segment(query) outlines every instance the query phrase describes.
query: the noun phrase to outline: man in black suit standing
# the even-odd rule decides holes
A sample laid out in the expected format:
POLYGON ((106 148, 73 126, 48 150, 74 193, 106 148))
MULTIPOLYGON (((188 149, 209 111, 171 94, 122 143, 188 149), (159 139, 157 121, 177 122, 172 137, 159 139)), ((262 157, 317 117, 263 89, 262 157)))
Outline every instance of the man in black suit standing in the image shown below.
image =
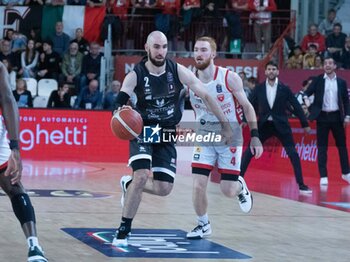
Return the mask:
POLYGON ((309 120, 316 120, 317 130, 318 158, 318 166, 320 174, 320 185, 328 185, 327 166, 327 157, 328 139, 329 131, 332 131, 338 151, 340 159, 342 174, 342 178, 350 184, 350 179, 348 153, 346 146, 345 127, 350 121, 350 109, 348 93, 346 81, 336 76, 335 70, 336 68, 336 64, 333 58, 327 57, 324 61, 324 71, 325 73, 316 77, 304 94, 304 101, 309 107, 308 97, 314 94, 315 96, 314 102, 310 108, 309 120))
MULTIPOLYGON (((312 193, 312 190, 308 186, 304 184, 303 179, 300 160, 299 156, 296 150, 291 128, 288 121, 288 116, 286 111, 292 109, 294 114, 299 118, 302 126, 307 134, 311 131, 307 120, 299 103, 289 88, 280 82, 277 78, 279 74, 278 66, 275 62, 271 61, 265 65, 265 74, 267 78, 265 82, 258 85, 253 91, 250 97, 251 102, 255 109, 258 116, 258 121, 259 137, 262 144, 268 139, 273 136, 277 137, 280 141, 285 149, 289 157, 293 167, 296 180, 298 184, 300 193, 312 193)), ((241 176, 244 176, 245 173, 253 155, 248 148, 243 155, 241 165, 241 176)))

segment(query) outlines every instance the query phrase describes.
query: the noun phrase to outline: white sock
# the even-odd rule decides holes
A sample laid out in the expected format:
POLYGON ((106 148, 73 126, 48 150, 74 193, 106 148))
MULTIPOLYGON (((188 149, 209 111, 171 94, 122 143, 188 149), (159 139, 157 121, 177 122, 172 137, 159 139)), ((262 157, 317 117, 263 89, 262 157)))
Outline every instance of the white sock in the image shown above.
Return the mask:
POLYGON ((27 243, 29 248, 35 246, 39 246, 38 242, 38 238, 33 236, 27 238, 27 243))
POLYGON ((198 222, 198 224, 203 225, 208 224, 209 220, 208 218, 208 214, 206 212, 206 214, 202 216, 198 216, 197 218, 198 222))

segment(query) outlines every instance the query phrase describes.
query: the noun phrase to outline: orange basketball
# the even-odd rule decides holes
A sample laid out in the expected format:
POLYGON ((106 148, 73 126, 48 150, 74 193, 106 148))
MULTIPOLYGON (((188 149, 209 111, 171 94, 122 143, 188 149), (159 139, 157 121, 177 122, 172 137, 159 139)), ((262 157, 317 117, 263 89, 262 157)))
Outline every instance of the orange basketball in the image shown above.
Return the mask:
POLYGON ((111 124, 111 129, 114 135, 123 140, 132 140, 136 138, 139 134, 141 134, 143 126, 143 121, 141 115, 136 111, 130 108, 123 108, 115 113, 112 118, 111 121, 110 126, 111 124))

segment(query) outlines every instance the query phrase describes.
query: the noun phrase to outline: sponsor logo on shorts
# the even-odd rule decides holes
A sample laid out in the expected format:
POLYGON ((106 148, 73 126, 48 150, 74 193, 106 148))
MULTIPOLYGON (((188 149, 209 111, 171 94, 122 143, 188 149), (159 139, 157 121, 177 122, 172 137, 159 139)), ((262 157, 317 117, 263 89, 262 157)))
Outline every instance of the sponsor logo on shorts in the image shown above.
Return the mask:
POLYGON ((200 154, 194 154, 193 159, 195 160, 199 160, 200 158, 200 154))

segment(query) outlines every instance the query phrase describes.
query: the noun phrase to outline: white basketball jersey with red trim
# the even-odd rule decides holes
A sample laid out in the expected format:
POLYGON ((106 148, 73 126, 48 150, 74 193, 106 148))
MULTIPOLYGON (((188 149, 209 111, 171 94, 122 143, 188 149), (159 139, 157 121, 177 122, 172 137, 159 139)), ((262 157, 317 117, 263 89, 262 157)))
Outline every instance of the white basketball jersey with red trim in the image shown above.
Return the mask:
MULTIPOLYGON (((216 66, 215 70, 214 79, 207 83, 203 83, 204 88, 205 88, 211 97, 215 98, 219 105, 221 109, 229 121, 234 131, 236 130, 239 134, 235 133, 235 137, 238 138, 241 136, 241 125, 243 118, 243 111, 242 107, 237 100, 233 95, 228 85, 227 79, 228 75, 228 69, 222 67, 216 66)), ((190 90, 190 100, 193 108, 195 112, 196 118, 200 125, 200 129, 204 129, 206 125, 210 131, 213 127, 212 125, 208 126, 207 125, 209 123, 218 123, 219 122, 216 116, 212 112, 208 110, 201 98, 194 94, 192 90, 190 90)))
POLYGON ((10 151, 8 142, 7 137, 7 133, 3 120, 2 116, 0 114, 0 167, 5 163, 8 161, 11 151, 10 151))

